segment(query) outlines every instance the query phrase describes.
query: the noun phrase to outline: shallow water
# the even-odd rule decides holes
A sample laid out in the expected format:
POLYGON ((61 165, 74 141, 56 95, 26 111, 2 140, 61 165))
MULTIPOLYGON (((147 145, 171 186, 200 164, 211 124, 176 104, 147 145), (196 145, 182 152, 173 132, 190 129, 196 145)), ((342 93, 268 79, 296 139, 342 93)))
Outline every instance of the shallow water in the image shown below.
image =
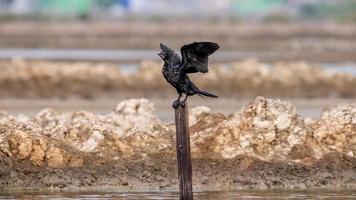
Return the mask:
POLYGON ((355 76, 356 74, 356 64, 354 63, 339 63, 337 64, 322 64, 321 66, 330 71, 340 73, 346 73, 351 74, 355 76))
MULTIPOLYGON (((298 200, 305 199, 338 199, 342 200, 351 199, 356 199, 356 191, 331 191, 318 190, 314 191, 252 191, 230 192, 202 192, 194 193, 194 198, 200 200, 211 200, 222 199, 226 200, 245 199, 251 200, 256 199, 294 199, 298 200)), ((163 200, 179 199, 179 194, 176 192, 139 192, 141 193, 129 192, 124 193, 118 192, 55 192, 51 193, 39 192, 27 192, 25 193, 14 193, 0 194, 0 199, 58 199, 62 200, 87 199, 107 199, 130 200, 143 199, 141 200, 156 199, 165 199, 163 200)))
MULTIPOLYGON (((35 116, 39 111, 45 108, 52 108, 59 111, 67 111, 71 112, 81 110, 88 111, 97 114, 106 114, 112 111, 119 101, 131 98, 138 98, 145 97, 155 104, 155 110, 154 114, 158 116, 162 120, 166 122, 172 122, 174 119, 174 115, 171 106, 172 101, 176 98, 175 96, 167 97, 150 97, 142 95, 130 96, 118 98, 85 99, 7 99, 0 99, 0 111, 3 110, 11 114, 16 115, 23 114, 31 116, 35 116)), ((331 108, 341 104, 356 102, 356 99, 308 99, 286 98, 280 99, 289 102, 296 107, 298 113, 304 117, 311 117, 317 119, 321 116, 323 109, 327 108, 331 108)), ((210 108, 212 112, 220 112, 226 114, 232 114, 244 108, 254 98, 244 99, 230 97, 226 98, 222 97, 217 101, 213 99, 205 99, 197 97, 190 98, 189 106, 192 107, 204 105, 210 108)))
MULTIPOLYGON (((10 59, 15 58, 34 59, 57 60, 79 61, 77 60, 96 61, 139 61, 147 59, 152 60, 161 60, 157 55, 159 49, 152 50, 140 49, 53 49, 21 48, 0 48, 0 59, 10 59)), ((261 59, 276 59, 281 56, 281 52, 267 51, 251 51, 253 52, 245 51, 220 51, 215 54, 214 59, 216 61, 238 60, 250 57, 255 57, 261 59)))
MULTIPOLYGON (((355 76, 356 74, 356 63, 348 62, 344 63, 320 63, 319 66, 331 72, 340 73, 345 73, 350 74, 355 76)), ((135 63, 121 63, 118 65, 123 73, 128 74, 132 74, 136 72, 139 69, 140 65, 141 64, 135 63)), ((225 67, 229 67, 227 64, 225 67)), ((273 66, 268 65, 271 67, 273 66)))

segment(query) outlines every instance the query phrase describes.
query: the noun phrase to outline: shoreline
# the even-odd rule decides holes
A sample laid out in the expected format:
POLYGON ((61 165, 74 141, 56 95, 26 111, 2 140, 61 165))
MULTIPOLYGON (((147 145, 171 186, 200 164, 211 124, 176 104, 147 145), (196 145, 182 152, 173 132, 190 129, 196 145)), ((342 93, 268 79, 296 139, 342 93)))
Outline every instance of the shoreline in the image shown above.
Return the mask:
MULTIPOLYGON (((251 159, 253 160, 247 168, 240 163, 246 162, 247 157, 241 157, 237 159, 227 160, 201 160, 193 159, 193 188, 195 192, 224 191, 244 191, 249 190, 262 191, 271 190, 294 191, 329 190, 339 191, 352 190, 356 189, 356 173, 354 169, 356 166, 356 159, 335 153, 331 153, 312 165, 294 164, 283 162, 264 162, 257 159, 251 159), (335 160, 340 167, 330 166, 335 160), (231 170, 232 166, 235 170, 231 170)), ((38 192, 93 192, 97 191, 108 192, 113 191, 118 192, 143 192, 178 191, 178 184, 176 170, 176 160, 161 159, 153 162, 150 158, 134 164, 146 167, 135 168, 128 173, 118 170, 123 164, 117 166, 113 163, 95 167, 67 168, 56 168, 58 169, 32 167, 32 169, 21 167, 23 169, 14 168, 18 177, 17 179, 0 180, 0 189, 1 193, 6 192, 6 188, 16 188, 9 192, 15 192, 19 185, 12 185, 4 186, 4 182, 17 182, 21 180, 22 189, 31 191, 36 186, 38 192), (146 162, 158 164, 156 167, 148 166, 146 162), (161 176, 160 173, 169 173, 169 176, 161 176), (167 167, 172 169, 167 171, 167 167)), ((132 161, 127 164, 132 165, 132 161)))
MULTIPOLYGON (((325 110, 319 119, 302 118, 290 103, 262 97, 257 97, 239 111, 230 115, 212 112, 205 106, 190 109, 190 132, 193 168, 193 181, 197 190, 226 189, 303 189, 311 187, 334 188, 356 188, 356 103, 340 105, 325 110)), ((0 187, 15 186, 64 188, 94 186, 127 186, 138 187, 152 186, 162 189, 170 189, 177 185, 174 124, 160 121, 153 113, 154 104, 145 99, 133 99, 120 102, 112 112, 104 115, 96 115, 87 111, 61 112, 46 108, 33 117, 23 115, 15 116, 0 112, 0 187)))

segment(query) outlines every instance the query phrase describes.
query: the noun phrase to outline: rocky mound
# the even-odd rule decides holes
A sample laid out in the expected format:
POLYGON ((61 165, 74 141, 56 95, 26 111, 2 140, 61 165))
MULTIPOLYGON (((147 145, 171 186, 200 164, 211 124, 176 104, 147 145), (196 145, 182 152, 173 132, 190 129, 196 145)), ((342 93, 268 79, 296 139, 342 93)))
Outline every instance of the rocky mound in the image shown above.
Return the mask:
MULTIPOLYGON (((356 167, 356 147, 355 143, 356 133, 356 104, 341 105, 335 108, 325 111, 319 120, 303 119, 289 103, 262 97, 258 97, 240 111, 228 116, 211 112, 207 107, 199 107, 191 110, 191 146, 195 169, 196 178, 202 188, 216 186, 224 182, 223 187, 231 186, 244 188, 256 185, 260 188, 268 187, 290 187, 309 186, 304 182, 320 175, 319 170, 331 174, 341 170, 338 176, 345 176, 341 181, 343 186, 355 186, 356 172, 352 168, 356 167), (284 180, 287 176, 295 182, 283 182, 279 184, 271 184, 272 179, 284 180), (249 177, 241 176, 242 171, 255 179, 254 181, 242 182, 249 177), (334 165, 336 161, 338 167, 323 168, 329 164, 334 165), (266 175, 267 171, 274 171, 270 177, 266 175), (226 170, 215 174, 214 170, 226 170), (279 172, 275 167, 284 169, 279 172), (257 184, 258 180, 264 180, 257 184)), ((120 102, 114 111, 106 115, 96 115, 83 111, 65 113, 47 109, 41 111, 33 118, 21 115, 15 117, 3 111, 0 116, 0 164, 4 168, 0 171, 1 185, 17 185, 16 176, 9 176, 15 169, 21 174, 21 178, 28 186, 39 185, 49 186, 40 176, 38 183, 29 181, 36 176, 25 170, 33 170, 45 177, 54 169, 59 169, 55 172, 70 177, 76 172, 86 176, 90 173, 98 179, 103 176, 110 182, 93 179, 93 185, 118 184, 135 186, 149 184, 160 186, 172 186, 175 182, 175 139, 173 124, 165 124, 152 114, 153 104, 144 99, 134 99, 120 102), (121 175, 120 183, 111 175, 114 171, 121 175)), ((326 181, 324 185, 335 183, 335 176, 314 178, 321 181, 326 181)), ((77 183, 65 181, 64 186, 78 186, 77 183)), ((310 186, 320 186, 320 182, 312 182, 310 186)), ((57 174, 55 179, 57 184, 60 179, 57 174)))
MULTIPOLYGON (((161 72, 162 64, 158 62, 147 61, 143 61, 137 70, 132 73, 126 73, 118 67, 112 64, 73 63, 14 60, 10 61, 0 61, 0 65, 2 72, 0 75, 0 97, 64 97, 77 96, 87 98, 92 98, 104 95, 110 96, 134 92, 155 95, 161 95, 162 91, 169 92, 173 92, 163 78, 161 72)), ((348 97, 356 97, 356 78, 353 74, 331 72, 318 66, 303 62, 291 63, 278 63, 272 66, 257 62, 256 60, 247 60, 236 63, 231 63, 227 65, 221 65, 212 66, 210 72, 204 76, 192 77, 201 88, 212 91, 217 91, 221 95, 248 97, 259 95, 295 97, 323 97, 327 96, 348 97)))
POLYGON ((1 150, 6 156, 20 160, 30 160, 33 165, 55 167, 76 166, 85 164, 95 164, 90 157, 100 157, 99 162, 114 159, 121 157, 131 156, 135 150, 147 153, 159 151, 163 153, 172 144, 170 130, 158 120, 158 118, 152 115, 153 104, 144 99, 134 99, 119 103, 113 112, 104 116, 98 116, 84 111, 80 111, 72 113, 64 113, 55 111, 51 109, 45 109, 39 112, 34 119, 21 115, 17 117, 5 114, 1 115, 0 126, 1 133, 0 142, 1 150), (88 163, 84 163, 85 158, 89 158, 88 163))

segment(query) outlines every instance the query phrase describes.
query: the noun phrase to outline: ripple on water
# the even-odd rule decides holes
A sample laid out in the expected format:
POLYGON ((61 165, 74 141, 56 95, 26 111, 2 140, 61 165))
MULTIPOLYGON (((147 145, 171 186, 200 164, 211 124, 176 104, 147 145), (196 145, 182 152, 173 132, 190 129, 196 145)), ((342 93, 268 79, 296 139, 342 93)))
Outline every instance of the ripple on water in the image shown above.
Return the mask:
MULTIPOLYGON (((341 199, 345 200, 350 199, 356 199, 356 191, 335 191, 316 190, 312 191, 256 191, 228 192, 198 192, 193 194, 196 200, 211 200, 222 199, 227 200, 244 199, 248 200, 259 199, 267 199, 271 200, 278 199, 302 200, 307 199, 341 199)), ((132 192, 126 193, 118 193, 112 192, 108 193, 94 192, 81 192, 77 193, 67 192, 62 192, 60 193, 57 192, 53 193, 29 193, 23 194, 19 193, 9 194, 0 194, 0 200, 7 199, 5 200, 14 199, 50 199, 63 200, 100 199, 136 200, 138 199, 147 200, 169 200, 178 199, 179 194, 176 192, 142 192, 136 193, 132 192)))

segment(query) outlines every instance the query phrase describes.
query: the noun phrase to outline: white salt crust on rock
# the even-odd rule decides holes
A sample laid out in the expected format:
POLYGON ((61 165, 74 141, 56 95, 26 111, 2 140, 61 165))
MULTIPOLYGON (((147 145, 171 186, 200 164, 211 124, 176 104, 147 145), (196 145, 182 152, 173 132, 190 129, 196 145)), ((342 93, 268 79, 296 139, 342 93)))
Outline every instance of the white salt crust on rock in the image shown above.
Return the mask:
MULTIPOLYGON (((138 158, 152 154, 171 159, 175 158, 175 126, 161 122, 154 114, 154 105, 146 99, 131 99, 119 103, 112 113, 105 115, 96 115, 85 111, 71 112, 59 112, 52 109, 43 109, 34 118, 23 115, 13 116, 5 112, 0 112, 0 149, 1 155, 20 161, 28 161, 34 165, 54 167, 81 166, 85 164, 97 164, 116 159, 133 157, 138 158)), ((240 111, 228 116, 218 113, 212 113, 208 107, 197 107, 190 110, 190 126, 192 158, 232 159, 242 155, 254 157, 266 161, 284 161, 311 164, 328 153, 335 151, 354 157, 356 153, 356 104, 345 104, 329 110, 325 110, 319 120, 303 119, 292 105, 286 102, 262 97, 258 97, 240 111)))

